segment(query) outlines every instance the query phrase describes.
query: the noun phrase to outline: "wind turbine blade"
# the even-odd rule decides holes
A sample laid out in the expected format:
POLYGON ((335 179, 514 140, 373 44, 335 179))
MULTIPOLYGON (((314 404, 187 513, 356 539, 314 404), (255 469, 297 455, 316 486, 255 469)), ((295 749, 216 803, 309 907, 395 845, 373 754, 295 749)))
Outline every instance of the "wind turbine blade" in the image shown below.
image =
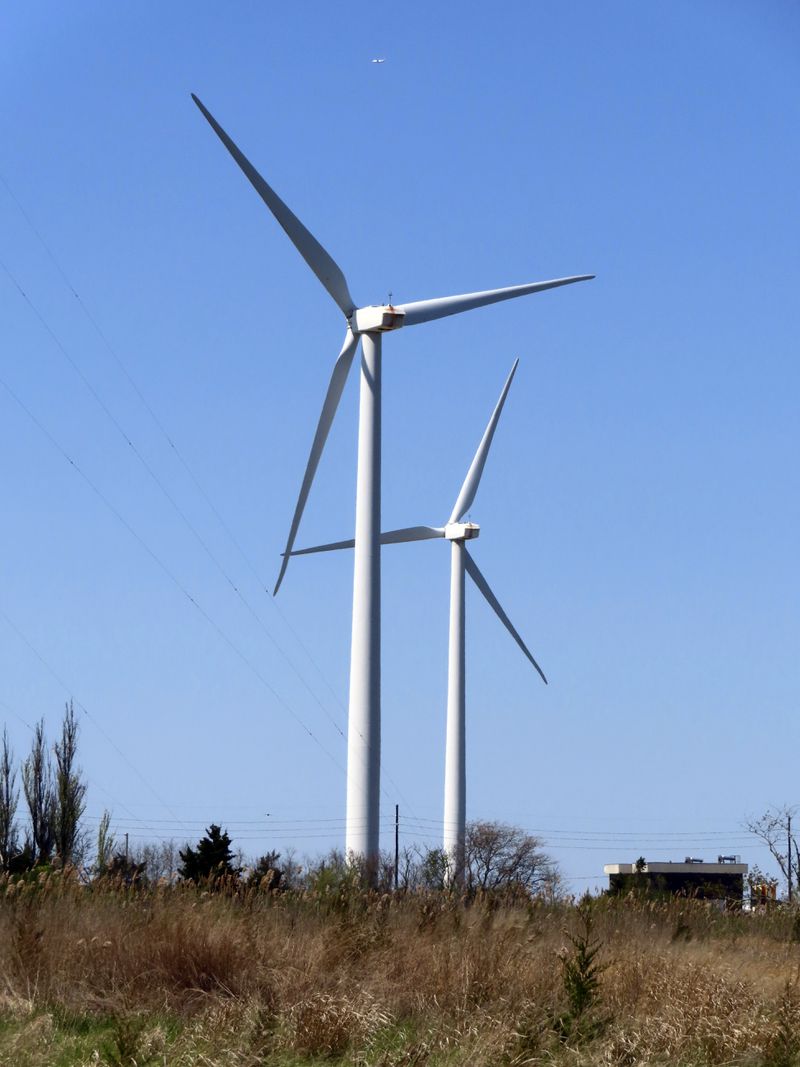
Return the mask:
MULTIPOLYGON (((417 526, 381 533, 380 538, 381 544, 390 544, 424 540, 444 537, 445 533, 444 529, 425 526, 417 526)), ((296 556, 328 551, 353 548, 355 543, 354 539, 347 540, 294 551, 290 555, 296 556)))
POLYGON ((449 520, 450 523, 459 522, 472 505, 480 482, 498 421, 519 362, 520 360, 516 359, 492 414, 467 474, 449 520))
POLYGON ((505 300, 594 278, 594 275, 581 275, 479 292, 419 301, 396 306, 396 310, 404 313, 403 325, 407 326, 426 322, 505 300))
POLYGON ((510 621, 470 554, 465 551, 465 565, 468 573, 527 658, 532 664, 547 685, 547 680, 542 670, 532 655, 519 634, 510 621))
POLYGON ((309 266, 348 319, 355 307, 343 272, 330 255, 306 228, 257 171, 193 92, 193 100, 225 146, 309 266))
POLYGON ((382 533, 380 537, 381 544, 389 544, 411 542, 444 537, 445 533, 444 528, 437 528, 426 526, 415 526, 382 533))
POLYGON ((355 544, 354 538, 349 540, 341 541, 292 551, 289 555, 294 556, 346 549, 353 549, 355 544))
POLYGON ((358 340, 348 328, 343 347, 335 363, 312 445, 286 545, 280 570, 273 594, 277 594, 286 571, 299 525, 308 496, 331 425, 333 421, 358 344, 358 340))

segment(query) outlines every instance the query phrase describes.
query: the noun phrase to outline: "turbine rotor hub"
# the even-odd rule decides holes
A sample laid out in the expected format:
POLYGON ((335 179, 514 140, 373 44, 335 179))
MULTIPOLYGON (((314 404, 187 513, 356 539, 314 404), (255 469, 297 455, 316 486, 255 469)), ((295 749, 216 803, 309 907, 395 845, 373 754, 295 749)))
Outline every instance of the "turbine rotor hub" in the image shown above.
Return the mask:
POLYGON ((350 320, 351 329, 354 335, 369 332, 389 332, 403 327, 405 312, 391 305, 385 306, 369 306, 355 309, 350 320))
POLYGON ((479 537, 480 528, 478 524, 469 522, 467 523, 450 523, 446 525, 444 535, 446 539, 453 541, 466 541, 479 537))

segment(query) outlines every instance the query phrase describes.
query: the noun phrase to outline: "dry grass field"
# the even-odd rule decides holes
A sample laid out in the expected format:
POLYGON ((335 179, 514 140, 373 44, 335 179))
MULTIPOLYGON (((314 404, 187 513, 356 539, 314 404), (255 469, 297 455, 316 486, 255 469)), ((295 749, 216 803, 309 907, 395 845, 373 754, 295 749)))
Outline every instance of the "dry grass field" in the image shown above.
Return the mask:
POLYGON ((134 890, 111 886, 82 886, 66 875, 46 874, 33 881, 7 880, 0 885, 0 1064, 21 1067, 83 1064, 255 1067, 261 1065, 353 1064, 397 1067, 401 1065, 644 1064, 741 1064, 783 1067, 800 1062, 800 923, 787 909, 764 915, 720 914, 695 901, 650 903, 602 898, 584 906, 479 900, 469 904, 434 894, 376 895, 341 886, 318 892, 274 894, 252 890, 210 893, 191 887, 134 890))

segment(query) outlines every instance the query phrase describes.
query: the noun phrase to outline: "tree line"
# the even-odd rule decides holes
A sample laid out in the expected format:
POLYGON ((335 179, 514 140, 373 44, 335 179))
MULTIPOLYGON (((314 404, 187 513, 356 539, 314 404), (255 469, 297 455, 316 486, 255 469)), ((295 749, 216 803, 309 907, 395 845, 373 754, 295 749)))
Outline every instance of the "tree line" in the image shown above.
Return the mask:
MULTIPOLYGON (((446 891, 449 887, 449 865, 443 849, 412 844, 399 849, 396 865, 394 853, 382 852, 375 868, 335 848, 320 856, 299 858, 291 847, 284 854, 274 850, 249 859, 234 849, 232 837, 218 824, 211 824, 197 843, 181 846, 173 840, 145 844, 119 852, 106 814, 100 825, 93 875, 117 879, 131 885, 171 884, 190 881, 211 888, 243 886, 278 892, 312 890, 322 891, 369 886, 382 892, 401 891, 446 891)), ((541 840, 519 828, 496 822, 476 821, 467 824, 464 880, 460 890, 470 898, 480 893, 499 893, 542 897, 552 901, 564 895, 564 883, 557 864, 544 852, 541 840)))
MULTIPOLYGON (((180 862, 176 872, 179 879, 205 883, 242 881, 269 890, 335 889, 343 885, 368 885, 381 891, 402 890, 446 891, 450 884, 450 865, 443 849, 415 844, 403 847, 397 854, 382 851, 375 868, 335 848, 321 857, 305 858, 299 863, 291 850, 284 855, 273 850, 245 864, 234 852, 230 836, 218 824, 212 824, 197 844, 177 851, 180 862)), ((471 821, 466 828, 464 881, 460 888, 468 897, 480 893, 508 892, 554 899, 564 894, 564 883, 557 865, 544 851, 540 839, 520 828, 497 822, 471 821)), ((169 844, 171 855, 176 853, 175 844, 169 844)), ((143 874, 147 876, 147 863, 142 863, 143 874)), ((151 857, 157 861, 164 859, 162 854, 151 857)))
MULTIPOLYGON (((0 746, 0 872, 20 873, 47 865, 80 868, 85 876, 120 878, 128 883, 241 881, 274 890, 332 885, 344 879, 358 878, 384 889, 445 889, 448 884, 448 859, 441 848, 406 846, 396 855, 382 852, 377 869, 367 872, 337 849, 299 864, 291 850, 284 856, 274 850, 247 862, 243 854, 234 852, 230 836, 217 824, 211 824, 195 845, 164 841, 122 850, 112 830, 109 811, 102 816, 93 847, 82 821, 86 806, 87 783, 77 762, 79 725, 72 701, 66 703, 59 733, 52 746, 48 743, 43 718, 35 725, 28 755, 17 765, 5 727, 0 746), (85 864, 90 852, 94 854, 91 868, 85 864)), ((557 864, 545 853, 541 839, 519 828, 496 822, 474 821, 467 825, 464 888, 465 893, 516 890, 553 899, 563 893, 563 881, 557 864)), ((748 819, 744 827, 766 845, 783 878, 800 899, 800 849, 792 831, 793 809, 785 806, 748 819)), ((753 885, 773 884, 778 881, 752 865, 748 881, 753 885)))

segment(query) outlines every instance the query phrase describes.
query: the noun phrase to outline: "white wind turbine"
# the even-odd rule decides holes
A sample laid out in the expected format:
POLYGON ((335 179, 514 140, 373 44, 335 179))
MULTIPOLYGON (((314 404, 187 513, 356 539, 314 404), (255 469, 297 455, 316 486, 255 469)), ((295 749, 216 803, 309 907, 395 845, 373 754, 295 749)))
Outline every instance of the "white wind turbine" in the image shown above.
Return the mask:
MULTIPOLYGON (((465 573, 468 574, 546 684, 547 680, 539 665, 510 621, 466 547, 466 542, 479 536, 480 528, 476 523, 462 521, 474 502, 499 418, 519 362, 515 360, 476 452, 447 523, 441 527, 418 526, 390 531, 381 535, 381 545, 442 538, 451 542, 451 573, 447 713, 445 761, 444 818, 443 847, 448 861, 451 881, 460 882, 463 878, 466 823, 465 634, 465 573)), ((294 551, 293 556, 354 547, 353 539, 294 551)))
POLYGON ((382 333, 433 320, 508 299, 590 279, 594 275, 581 275, 399 305, 356 307, 341 268, 272 189, 193 93, 193 100, 318 279, 346 317, 345 341, 334 365, 303 478, 274 593, 283 579, 310 489, 360 339, 362 343, 355 529, 354 575, 348 736, 346 852, 375 860, 379 852, 380 729, 380 643, 381 345, 382 333))

